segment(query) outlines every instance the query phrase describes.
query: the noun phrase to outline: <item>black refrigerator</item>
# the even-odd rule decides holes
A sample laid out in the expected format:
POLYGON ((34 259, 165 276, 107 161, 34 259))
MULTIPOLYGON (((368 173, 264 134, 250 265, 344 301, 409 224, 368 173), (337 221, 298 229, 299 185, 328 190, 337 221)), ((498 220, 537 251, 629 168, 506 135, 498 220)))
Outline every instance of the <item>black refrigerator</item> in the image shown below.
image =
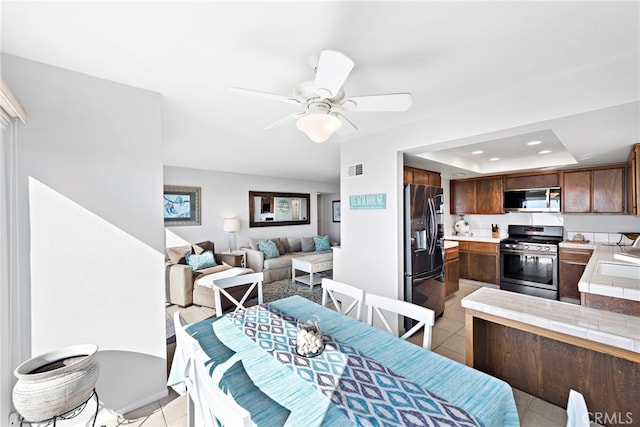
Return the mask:
MULTIPOLYGON (((443 272, 443 221, 444 197, 442 188, 413 184, 407 184, 404 189, 404 241, 405 285, 405 300, 435 310, 436 317, 442 315, 444 311, 445 287, 443 272)), ((416 322, 409 322, 405 319, 405 327, 410 326, 416 322)))

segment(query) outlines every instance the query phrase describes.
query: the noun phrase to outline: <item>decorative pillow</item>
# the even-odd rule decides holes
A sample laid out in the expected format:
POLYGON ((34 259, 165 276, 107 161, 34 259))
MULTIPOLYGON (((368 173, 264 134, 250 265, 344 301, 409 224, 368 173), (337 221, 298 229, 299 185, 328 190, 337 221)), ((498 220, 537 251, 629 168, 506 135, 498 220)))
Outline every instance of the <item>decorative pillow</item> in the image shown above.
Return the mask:
POLYGON ((280 242, 282 243, 284 249, 284 253, 290 253, 291 251, 289 244, 288 238, 280 238, 280 242))
POLYGON ((287 238, 288 243, 290 250, 290 252, 300 252, 302 251, 301 246, 301 240, 297 238, 287 238))
POLYGON ((214 247, 214 243, 210 241, 206 241, 194 244, 193 245, 193 253, 198 255, 203 253, 207 251, 215 252, 214 247))
POLYGON ((314 237, 302 237, 301 242, 301 251, 304 252, 312 252, 316 250, 315 246, 314 237))
POLYGON ((314 240, 316 251, 326 251, 331 249, 331 247, 328 234, 322 237, 315 237, 314 235, 314 240))
POLYGON ((282 239, 276 238, 275 239, 271 239, 276 245, 280 254, 284 254, 286 252, 283 244, 281 240, 282 239))
POLYGON ((185 257, 186 254, 191 254, 192 250, 190 245, 182 246, 176 247, 166 248, 165 252, 168 259, 172 264, 187 264, 185 257))
POLYGON ((251 249, 256 250, 260 250, 258 244, 259 240, 255 239, 248 239, 248 244, 251 249))
POLYGON ((212 251, 206 251, 201 254, 187 254, 185 257, 188 265, 192 266, 194 271, 216 266, 216 264, 212 251))
POLYGON ((264 253, 265 259, 275 258, 276 257, 280 256, 280 254, 276 245, 273 241, 269 240, 265 242, 264 240, 260 240, 258 243, 259 249, 264 253))

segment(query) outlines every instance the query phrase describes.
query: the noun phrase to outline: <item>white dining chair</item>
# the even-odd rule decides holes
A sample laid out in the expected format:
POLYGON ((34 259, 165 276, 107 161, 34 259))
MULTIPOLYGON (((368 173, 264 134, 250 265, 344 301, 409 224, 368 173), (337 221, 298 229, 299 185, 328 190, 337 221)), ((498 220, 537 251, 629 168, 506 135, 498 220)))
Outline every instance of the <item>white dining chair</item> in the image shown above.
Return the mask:
POLYGON ((356 312, 356 319, 361 321, 361 315, 362 305, 364 302, 364 290, 327 278, 322 278, 322 305, 326 307, 329 298, 338 312, 347 315, 355 308, 356 312), (346 306, 343 301, 342 302, 336 294, 349 296, 353 300, 350 305, 346 306))
POLYGON ((435 312, 428 308, 407 302, 394 299, 378 295, 366 293, 366 303, 368 308, 367 323, 373 327, 374 313, 376 313, 389 333, 395 334, 384 314, 383 310, 407 317, 417 321, 415 325, 399 338, 407 339, 424 327, 423 343, 422 346, 427 349, 431 349, 432 329, 435 322, 435 312))
POLYGON ((591 423, 590 422, 589 415, 585 400, 582 394, 570 388, 567 406, 567 427, 589 427, 591 423))
POLYGON ((214 294, 215 308, 217 317, 221 317, 223 314, 221 299, 221 293, 227 298, 236 306, 234 310, 235 311, 242 308, 246 308, 244 305, 249 296, 255 287, 257 286, 258 290, 258 303, 263 304, 263 284, 264 276, 262 272, 254 273, 214 280, 212 287, 214 294), (227 290, 240 285, 250 285, 242 297, 239 301, 231 295, 227 290))
POLYGON ((221 377, 221 375, 211 377, 210 369, 207 365, 209 358, 201 348, 194 348, 194 362, 193 366, 194 376, 193 380, 195 391, 198 395, 198 401, 202 403, 201 407, 204 423, 207 427, 211 426, 238 427, 249 427, 257 425, 251 419, 250 413, 236 402, 231 395, 224 392, 219 386, 218 380, 213 377, 221 377))
POLYGON ((186 323, 179 312, 174 313, 174 325, 176 340, 176 352, 173 358, 178 358, 180 365, 184 370, 183 374, 187 396, 187 426, 192 427, 196 426, 195 415, 195 408, 202 413, 202 406, 198 395, 195 391, 195 387, 193 380, 194 348, 200 344, 186 331, 186 323))

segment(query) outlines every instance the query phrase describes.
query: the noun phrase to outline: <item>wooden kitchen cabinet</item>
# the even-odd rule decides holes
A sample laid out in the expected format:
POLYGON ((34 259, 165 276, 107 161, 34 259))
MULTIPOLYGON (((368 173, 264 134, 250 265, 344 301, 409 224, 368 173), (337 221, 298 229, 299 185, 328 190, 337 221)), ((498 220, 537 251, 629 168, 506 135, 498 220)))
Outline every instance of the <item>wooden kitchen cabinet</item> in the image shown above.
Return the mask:
POLYGON ((441 175, 438 173, 425 170, 409 166, 405 166, 403 170, 403 177, 404 175, 403 185, 412 184, 426 185, 436 187, 441 187, 441 175))
POLYGON ((635 144, 629 156, 629 161, 627 167, 627 213, 634 215, 640 215, 640 209, 638 209, 638 203, 640 199, 640 144, 635 144))
POLYGON ((444 262, 445 295, 446 298, 459 290, 459 249, 457 246, 445 249, 444 262))
POLYGON ((578 289, 578 283, 584 271, 593 251, 589 249, 575 248, 561 248, 559 250, 559 295, 561 300, 579 303, 580 297, 580 293, 578 289))
POLYGON ((504 190, 521 190, 532 189, 553 188, 560 187, 560 175, 557 171, 552 173, 546 173, 527 175, 509 175, 504 177, 504 190))
POLYGON ((502 177, 496 177, 492 178, 487 178, 468 180, 454 180, 450 181, 450 210, 451 214, 503 214, 503 181, 502 177))
POLYGON ((625 166, 617 166, 592 169, 583 169, 563 172, 562 195, 562 213, 595 213, 618 214, 625 213, 625 166))
POLYGON ((478 281, 486 283, 499 284, 500 279, 499 254, 499 243, 467 241, 459 241, 459 277, 465 279, 478 281))

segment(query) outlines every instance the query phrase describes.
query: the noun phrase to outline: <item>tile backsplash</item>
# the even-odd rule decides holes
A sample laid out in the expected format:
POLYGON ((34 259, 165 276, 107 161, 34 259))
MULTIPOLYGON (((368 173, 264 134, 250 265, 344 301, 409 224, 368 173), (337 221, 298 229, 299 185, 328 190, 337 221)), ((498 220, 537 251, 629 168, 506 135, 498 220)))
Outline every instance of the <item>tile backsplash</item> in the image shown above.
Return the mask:
POLYGON ((590 242, 597 243, 617 244, 624 245, 630 245, 634 242, 623 235, 619 233, 604 233, 600 232, 580 231, 565 231, 565 239, 569 240, 573 240, 576 234, 581 234, 584 238, 584 240, 589 240, 590 242))

